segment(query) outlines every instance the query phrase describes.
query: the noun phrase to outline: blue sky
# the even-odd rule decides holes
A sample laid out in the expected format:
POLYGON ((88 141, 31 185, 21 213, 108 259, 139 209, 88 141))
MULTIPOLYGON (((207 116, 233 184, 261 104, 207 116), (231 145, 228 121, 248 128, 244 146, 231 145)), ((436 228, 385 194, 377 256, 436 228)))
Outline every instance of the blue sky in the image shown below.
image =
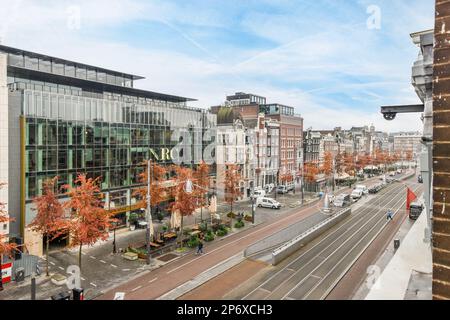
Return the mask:
POLYGON ((239 91, 251 92, 268 97, 269 101, 292 105, 305 119, 305 126, 318 129, 374 123, 380 129, 391 131, 422 128, 418 115, 399 116, 395 122, 385 122, 379 113, 379 105, 419 102, 411 85, 411 67, 418 54, 418 48, 411 42, 410 33, 432 28, 434 23, 434 0, 256 0, 238 1, 232 0, 160 1, 118 0, 62 1, 0 0, 0 36, 4 44, 141 75, 148 78, 135 85, 141 88, 196 98, 192 106, 207 107, 222 103, 226 95, 239 91), (370 15, 366 9, 375 4, 380 10, 380 29, 368 29, 366 22, 370 15))

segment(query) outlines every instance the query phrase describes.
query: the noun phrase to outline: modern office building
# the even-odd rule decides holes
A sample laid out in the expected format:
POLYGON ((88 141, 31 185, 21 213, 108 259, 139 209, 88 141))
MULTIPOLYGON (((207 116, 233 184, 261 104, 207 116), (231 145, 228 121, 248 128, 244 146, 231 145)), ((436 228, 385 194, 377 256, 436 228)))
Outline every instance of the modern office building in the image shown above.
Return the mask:
POLYGON ((43 181, 58 175, 60 186, 73 183, 78 173, 85 173, 90 177, 101 177, 101 188, 105 195, 106 208, 113 210, 122 223, 126 225, 128 213, 140 210, 133 194, 135 189, 142 186, 137 175, 143 171, 142 161, 150 159, 164 165, 172 164, 172 158, 181 156, 175 147, 183 140, 189 149, 183 151, 184 158, 191 150, 193 155, 191 161, 185 161, 187 165, 195 163, 210 142, 201 139, 206 131, 216 127, 216 116, 202 109, 188 108, 189 98, 141 90, 134 87, 134 82, 141 77, 0 45, 0 181, 8 184, 0 192, 0 201, 8 203, 8 212, 15 222, 10 223, 9 236, 21 237, 31 253, 40 254, 42 250, 42 238, 30 232, 27 227, 35 215, 32 199, 41 193, 43 181), (192 140, 185 139, 184 133, 192 136, 192 140))

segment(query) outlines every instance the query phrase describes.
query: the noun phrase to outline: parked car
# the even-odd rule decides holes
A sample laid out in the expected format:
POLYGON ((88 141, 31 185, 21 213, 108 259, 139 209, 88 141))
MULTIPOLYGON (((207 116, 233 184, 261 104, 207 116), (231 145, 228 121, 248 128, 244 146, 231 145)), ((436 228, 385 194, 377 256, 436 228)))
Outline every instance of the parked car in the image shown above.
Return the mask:
POLYGON ((289 182, 291 183, 287 183, 286 185, 288 192, 293 191, 295 190, 295 186, 294 182, 289 182))
POLYGON ((280 194, 285 194, 289 192, 288 188, 286 188, 288 187, 284 185, 281 185, 277 186, 277 193, 280 194))
POLYGON ((341 194, 337 196, 336 196, 335 200, 334 198, 333 205, 336 207, 345 207, 351 204, 351 198, 349 194, 341 194))
POLYGON ((422 204, 418 202, 414 202, 410 204, 409 218, 412 220, 417 220, 417 219, 420 215, 422 212, 424 208, 423 204, 422 204))
POLYGON ((281 208, 281 204, 277 201, 271 198, 262 197, 257 199, 257 205, 258 207, 262 207, 274 209, 279 209, 281 208))
POLYGON ((266 192, 267 193, 271 193, 274 188, 274 184, 272 183, 265 185, 265 188, 264 188, 266 192))
POLYGON ((351 197, 352 199, 357 201, 357 200, 361 199, 362 195, 363 195, 363 191, 360 189, 356 189, 351 193, 351 197))
POLYGON ((368 188, 364 185, 357 185, 356 184, 355 189, 360 189, 363 193, 364 194, 368 194, 369 192, 368 188))
POLYGON ((264 190, 255 190, 252 195, 251 197, 254 198, 265 197, 266 193, 264 190))
POLYGON ((382 190, 382 188, 385 186, 382 184, 378 184, 373 186, 369 189, 369 193, 371 194, 375 194, 382 190))

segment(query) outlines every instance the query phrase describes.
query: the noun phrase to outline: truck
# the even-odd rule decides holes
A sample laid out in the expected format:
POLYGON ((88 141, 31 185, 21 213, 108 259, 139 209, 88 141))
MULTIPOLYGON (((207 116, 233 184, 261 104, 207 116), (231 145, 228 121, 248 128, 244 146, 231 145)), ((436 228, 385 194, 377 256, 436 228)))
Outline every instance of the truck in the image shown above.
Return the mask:
POLYGON ((412 202, 410 205, 409 214, 409 218, 412 220, 417 220, 424 208, 423 204, 419 202, 412 202))

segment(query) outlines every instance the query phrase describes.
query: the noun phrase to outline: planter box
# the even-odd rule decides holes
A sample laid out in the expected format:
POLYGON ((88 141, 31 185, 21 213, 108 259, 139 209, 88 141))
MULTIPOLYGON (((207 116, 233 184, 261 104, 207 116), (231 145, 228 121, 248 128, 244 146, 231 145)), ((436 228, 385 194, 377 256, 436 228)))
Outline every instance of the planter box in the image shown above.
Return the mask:
POLYGON ((138 254, 131 252, 127 252, 122 255, 123 258, 130 261, 134 261, 138 259, 138 254))
POLYGON ((59 274, 56 274, 51 277, 51 282, 56 285, 59 286, 65 285, 67 281, 67 277, 63 275, 59 274))

